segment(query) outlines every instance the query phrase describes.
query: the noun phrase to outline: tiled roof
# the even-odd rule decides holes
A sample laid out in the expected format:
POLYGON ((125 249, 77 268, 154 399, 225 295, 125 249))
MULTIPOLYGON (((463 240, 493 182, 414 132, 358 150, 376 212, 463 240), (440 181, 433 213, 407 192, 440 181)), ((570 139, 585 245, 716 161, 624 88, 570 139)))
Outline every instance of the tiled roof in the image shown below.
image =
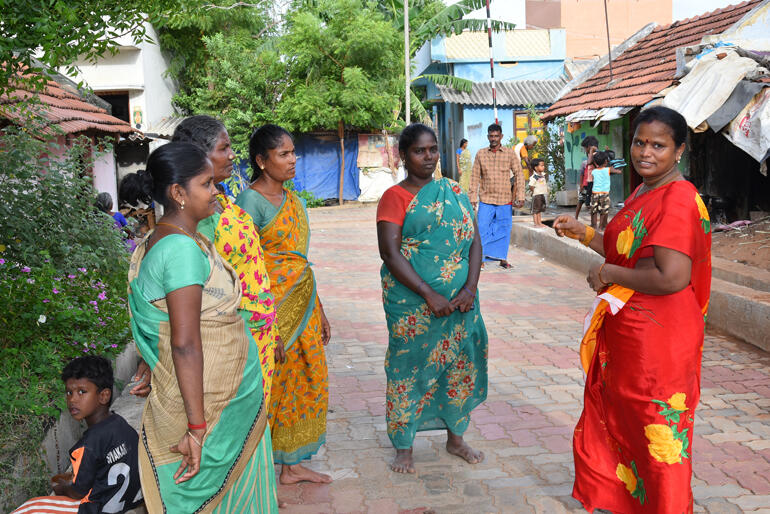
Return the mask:
MULTIPOLYGON (((561 89, 567 82, 566 77, 556 79, 496 81, 496 93, 498 106, 525 106, 529 104, 540 105, 550 105, 554 100, 561 89)), ((447 102, 468 105, 492 105, 492 89, 491 82, 474 83, 472 93, 461 92, 446 86, 437 86, 443 99, 447 102)))
POLYGON ((704 36, 720 34, 736 23, 752 9, 760 4, 763 0, 752 0, 730 6, 699 16, 656 28, 649 34, 629 48, 612 62, 614 80, 610 83, 609 64, 603 67, 594 75, 575 87, 552 105, 545 113, 545 118, 562 116, 584 109, 599 109, 607 107, 623 107, 642 106, 674 83, 676 71, 676 48, 698 44, 704 36))
POLYGON ((16 124, 23 124, 26 117, 12 108, 7 108, 35 96, 40 100, 40 111, 46 131, 51 134, 56 133, 57 129, 66 134, 86 132, 93 132, 105 134, 128 134, 136 131, 128 123, 111 115, 104 109, 86 102, 79 97, 66 90, 58 83, 49 79, 45 88, 39 93, 33 93, 23 87, 14 91, 7 95, 0 96, 0 116, 16 124))

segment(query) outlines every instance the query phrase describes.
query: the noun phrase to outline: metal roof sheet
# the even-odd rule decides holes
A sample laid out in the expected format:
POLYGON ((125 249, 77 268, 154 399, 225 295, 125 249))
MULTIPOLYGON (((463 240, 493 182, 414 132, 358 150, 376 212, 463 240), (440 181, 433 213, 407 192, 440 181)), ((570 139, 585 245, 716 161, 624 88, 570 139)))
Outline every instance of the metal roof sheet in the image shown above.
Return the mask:
MULTIPOLYGON (((530 104, 539 105, 550 105, 556 98, 558 93, 568 80, 564 77, 556 79, 538 80, 516 80, 496 82, 497 106, 525 106, 530 104)), ((437 86, 443 99, 447 102, 468 105, 492 105, 492 82, 479 82, 474 84, 472 92, 468 93, 461 92, 446 86, 437 86)))
POLYGON ((700 16, 675 22, 655 29, 626 50, 612 62, 613 74, 610 82, 609 65, 605 65, 596 72, 556 101, 546 112, 544 117, 548 119, 558 116, 563 116, 582 110, 591 109, 596 110, 608 107, 633 107, 645 105, 676 81, 676 48, 698 44, 704 36, 721 34, 737 22, 745 15, 764 0, 753 0, 723 8, 700 16))
MULTIPOLYGON (((41 92, 32 92, 23 87, 4 95, 0 96, 0 106, 10 106, 17 105, 30 98, 37 97, 40 103, 31 107, 37 110, 41 117, 47 133, 52 134, 58 131, 68 134, 93 131, 106 134, 128 134, 136 132, 128 123, 111 115, 104 109, 87 102, 63 88, 60 84, 48 78, 46 87, 41 92)), ((15 109, 2 109, 2 116, 16 124, 23 124, 26 120, 25 114, 15 109)))

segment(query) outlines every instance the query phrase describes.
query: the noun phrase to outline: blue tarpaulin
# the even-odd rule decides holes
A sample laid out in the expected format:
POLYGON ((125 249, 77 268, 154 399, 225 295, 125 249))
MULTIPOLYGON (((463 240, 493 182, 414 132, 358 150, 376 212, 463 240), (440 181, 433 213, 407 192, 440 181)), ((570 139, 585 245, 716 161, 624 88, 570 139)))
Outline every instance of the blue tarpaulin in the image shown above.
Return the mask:
MULTIPOLYGON (((326 141, 308 135, 297 136, 295 143, 297 158, 295 184, 296 189, 309 191, 320 199, 338 198, 339 194, 340 161, 341 155, 340 144, 338 140, 326 141)), ((358 138, 354 135, 345 138, 345 170, 343 196, 343 200, 356 200, 360 194, 359 179, 359 171, 357 167, 358 147, 358 138)))

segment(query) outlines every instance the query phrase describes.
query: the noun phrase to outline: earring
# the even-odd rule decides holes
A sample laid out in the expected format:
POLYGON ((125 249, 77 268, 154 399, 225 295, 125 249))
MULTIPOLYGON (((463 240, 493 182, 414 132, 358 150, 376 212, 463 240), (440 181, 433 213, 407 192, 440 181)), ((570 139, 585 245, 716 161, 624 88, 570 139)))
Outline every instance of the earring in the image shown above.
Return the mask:
POLYGON ((183 210, 184 210, 185 206, 185 202, 183 199, 180 205, 180 209, 183 210))
POLYGON ((260 166, 260 169, 263 170, 264 170, 264 166, 260 166))

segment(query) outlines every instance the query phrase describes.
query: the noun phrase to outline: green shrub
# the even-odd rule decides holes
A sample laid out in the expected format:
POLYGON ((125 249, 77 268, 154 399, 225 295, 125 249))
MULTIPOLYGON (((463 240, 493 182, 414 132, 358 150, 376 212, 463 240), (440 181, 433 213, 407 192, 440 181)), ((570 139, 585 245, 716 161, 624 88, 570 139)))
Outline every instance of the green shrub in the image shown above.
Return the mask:
POLYGON ((291 179, 284 184, 286 188, 290 190, 295 192, 299 197, 305 200, 308 208, 319 207, 324 205, 324 200, 321 199, 315 196, 312 192, 304 190, 297 190, 295 185, 291 179))
POLYGON ((91 144, 87 139, 77 140, 66 151, 15 126, 0 130, 0 244, 0 361, 4 363, 0 371, 0 511, 11 511, 20 496, 47 494, 48 477, 39 452, 45 429, 51 425, 65 405, 60 376, 63 365, 74 357, 92 352, 112 358, 122 351, 130 337, 126 300, 128 254, 113 220, 94 208, 95 191, 90 176, 92 161, 91 144))

